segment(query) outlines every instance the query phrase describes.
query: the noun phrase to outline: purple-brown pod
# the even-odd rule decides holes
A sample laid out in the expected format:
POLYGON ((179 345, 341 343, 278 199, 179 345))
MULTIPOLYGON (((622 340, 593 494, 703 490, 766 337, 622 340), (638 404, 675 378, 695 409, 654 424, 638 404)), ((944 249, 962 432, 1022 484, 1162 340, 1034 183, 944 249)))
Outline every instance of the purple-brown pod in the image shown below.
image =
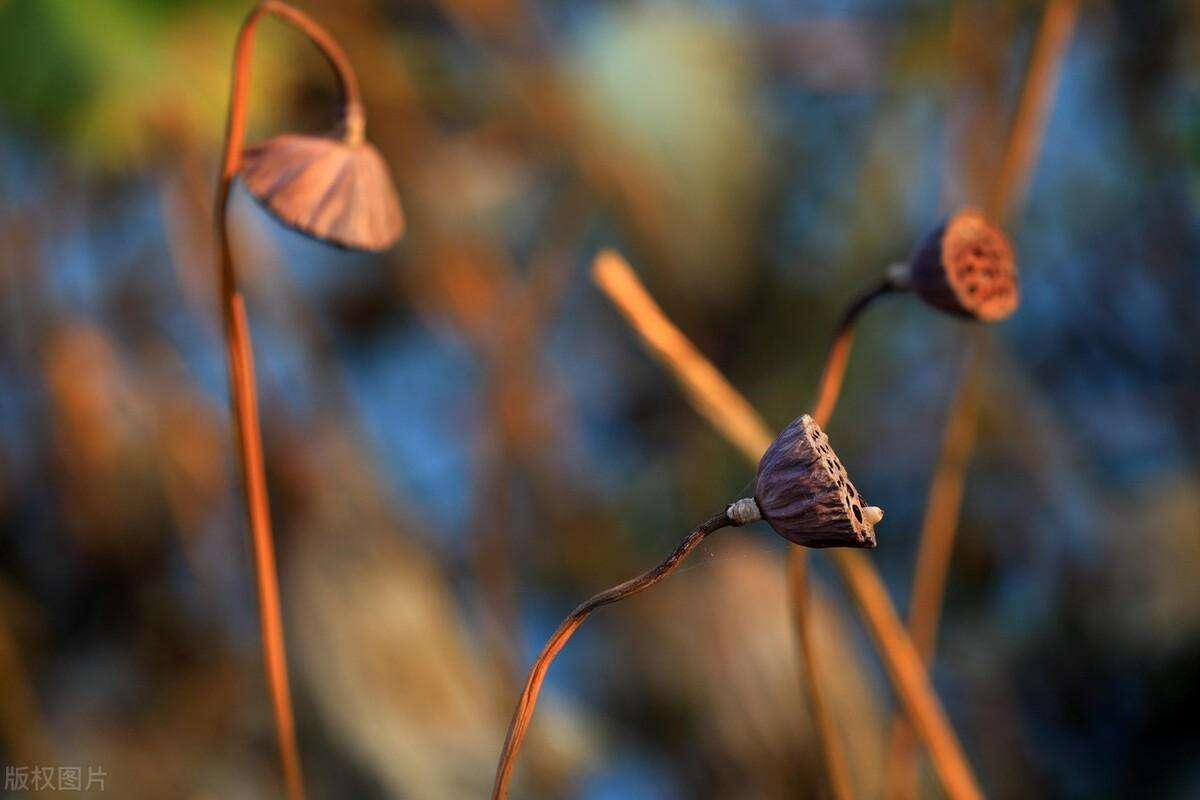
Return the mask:
POLYGON ((244 150, 241 177, 249 192, 274 215, 287 225, 315 238, 346 248, 381 252, 394 244, 403 233, 405 219, 388 169, 378 151, 359 136, 341 138, 291 134, 274 137, 244 150))
POLYGON ((985 219, 979 212, 967 209, 954 214, 925 238, 911 262, 908 278, 912 288, 925 302, 943 311, 989 323, 999 322, 1012 314, 1019 304, 1018 276, 1012 248, 1005 234, 985 219))
POLYGON ((826 435, 809 415, 803 415, 788 425, 769 447, 759 463, 754 498, 762 516, 776 532, 794 543, 814 548, 833 547, 872 548, 876 546, 874 527, 883 517, 883 510, 867 505, 847 476, 845 469, 833 451, 826 435))

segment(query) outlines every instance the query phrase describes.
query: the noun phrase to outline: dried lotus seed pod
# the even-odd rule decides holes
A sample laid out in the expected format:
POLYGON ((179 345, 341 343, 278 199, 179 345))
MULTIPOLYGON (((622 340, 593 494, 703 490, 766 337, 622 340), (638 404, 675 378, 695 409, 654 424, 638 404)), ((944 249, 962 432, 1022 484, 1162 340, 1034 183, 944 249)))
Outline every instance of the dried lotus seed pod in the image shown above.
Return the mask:
POLYGON ((926 237, 913 259, 909 269, 908 282, 922 300, 943 311, 989 323, 999 322, 1012 314, 1019 304, 1018 276, 1012 248, 1005 234, 974 210, 964 210, 955 214, 926 237))
POLYGON ((350 249, 370 251, 385 250, 396 242, 404 231, 404 218, 389 170, 377 150, 359 136, 339 137, 283 134, 246 149, 240 174, 246 187, 259 202, 286 225, 317 239, 350 249))
POLYGON ((794 543, 814 548, 833 547, 872 548, 876 546, 874 527, 883 517, 882 509, 867 505, 847 476, 845 469, 833 451, 826 435, 809 415, 803 415, 791 423, 774 441, 763 456, 758 467, 755 496, 761 515, 777 533, 794 543))

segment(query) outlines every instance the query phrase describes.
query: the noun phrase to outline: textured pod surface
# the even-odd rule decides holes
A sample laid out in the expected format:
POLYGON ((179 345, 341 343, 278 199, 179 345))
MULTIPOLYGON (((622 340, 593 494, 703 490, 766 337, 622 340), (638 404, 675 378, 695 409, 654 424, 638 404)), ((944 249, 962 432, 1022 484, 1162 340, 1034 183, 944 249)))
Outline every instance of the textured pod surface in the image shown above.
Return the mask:
POLYGON ((850 547, 873 548, 876 544, 874 525, 883 513, 876 508, 868 506, 849 479, 843 466, 830 446, 827 436, 809 415, 804 415, 789 424, 770 446, 759 463, 755 497, 763 517, 777 533, 795 543, 810 547, 850 547))
POLYGON ((400 204, 388 168, 377 150, 367 142, 351 143, 332 137, 285 134, 251 147, 244 152, 241 176, 250 193, 274 215, 287 225, 315 238, 346 248, 380 252, 393 245, 403 233, 404 221, 400 204))
POLYGON ((1018 276, 1012 249, 1005 235, 976 211, 966 210, 956 214, 928 235, 913 260, 911 272, 912 287, 924 301, 944 311, 986 322, 998 322, 1010 316, 1019 304, 1018 276))

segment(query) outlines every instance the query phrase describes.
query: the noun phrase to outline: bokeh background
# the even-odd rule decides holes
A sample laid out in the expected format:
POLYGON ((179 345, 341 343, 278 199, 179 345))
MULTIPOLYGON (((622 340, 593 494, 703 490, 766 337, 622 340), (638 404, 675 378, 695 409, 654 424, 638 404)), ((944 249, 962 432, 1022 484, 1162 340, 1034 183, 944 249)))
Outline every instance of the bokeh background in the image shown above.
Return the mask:
MULTIPOLYGON (((982 203, 996 174, 1043 6, 1033 2, 839 0, 668 2, 573 0, 305 0, 301 5, 339 37, 360 73, 371 137, 390 163, 409 217, 408 237, 383 257, 351 256, 282 229, 240 190, 231 210, 239 274, 249 294, 299 734, 313 797, 467 798, 485 795, 522 673, 548 633, 577 601, 658 561, 691 525, 745 493, 753 473, 693 410, 588 277, 599 248, 618 246, 674 320, 778 428, 809 406, 831 328, 844 304, 955 207, 982 203)), ((126 798, 257 798, 279 793, 274 737, 261 666, 250 556, 231 441, 211 239, 211 210, 235 29, 250 4, 231 0, 9 0, 0 4, 0 758, 4 765, 103 765, 108 795, 126 798)), ((1024 305, 986 338, 980 415, 932 677, 983 784, 994 797, 1200 797, 1200 217, 1200 9, 1192 2, 1085 2, 1064 61, 1027 198, 1009 222, 1023 275, 1024 305)), ((786 545, 762 525, 718 534, 670 581, 589 621, 554 667, 520 766, 520 797, 821 797, 822 777, 797 675, 784 580, 786 545)), ((896 296, 865 318, 831 435, 860 488, 887 511, 873 559, 904 610, 927 497, 970 328, 896 296)), ((891 695, 871 646, 826 559, 815 559, 820 653, 859 795, 881 797, 891 695)), ((333 126, 336 88, 317 52, 291 30, 267 21, 259 33, 250 138, 333 126)))

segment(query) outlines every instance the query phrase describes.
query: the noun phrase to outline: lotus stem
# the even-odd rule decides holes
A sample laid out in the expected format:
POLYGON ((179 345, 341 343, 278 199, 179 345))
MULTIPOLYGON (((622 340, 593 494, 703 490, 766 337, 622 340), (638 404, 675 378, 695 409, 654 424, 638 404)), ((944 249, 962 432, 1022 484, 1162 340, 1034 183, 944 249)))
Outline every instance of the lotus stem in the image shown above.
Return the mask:
POLYGON ((531 668, 510 723, 498 765, 492 796, 493 800, 503 800, 508 797, 509 784, 515 763, 532 718, 545 676, 554 659, 587 617, 598 608, 632 596, 654 585, 673 572, 696 547, 711 534, 725 527, 737 524, 726 511, 713 516, 692 530, 668 557, 654 568, 637 577, 599 593, 574 609, 549 639, 531 668))
POLYGON ((241 27, 235 47, 230 105, 228 111, 222 164, 217 186, 214 219, 220 296, 235 433, 253 547, 266 677, 271 698, 285 789, 289 800, 301 800, 305 797, 303 775, 296 736, 287 666, 278 579, 266 481, 251 340, 243 296, 237 285, 226 216, 233 179, 241 168, 255 32, 261 16, 269 13, 298 29, 318 47, 337 75, 344 102, 344 123, 348 135, 361 135, 361 104, 357 81, 345 54, 330 35, 307 15, 278 0, 265 0, 250 10, 241 27))

